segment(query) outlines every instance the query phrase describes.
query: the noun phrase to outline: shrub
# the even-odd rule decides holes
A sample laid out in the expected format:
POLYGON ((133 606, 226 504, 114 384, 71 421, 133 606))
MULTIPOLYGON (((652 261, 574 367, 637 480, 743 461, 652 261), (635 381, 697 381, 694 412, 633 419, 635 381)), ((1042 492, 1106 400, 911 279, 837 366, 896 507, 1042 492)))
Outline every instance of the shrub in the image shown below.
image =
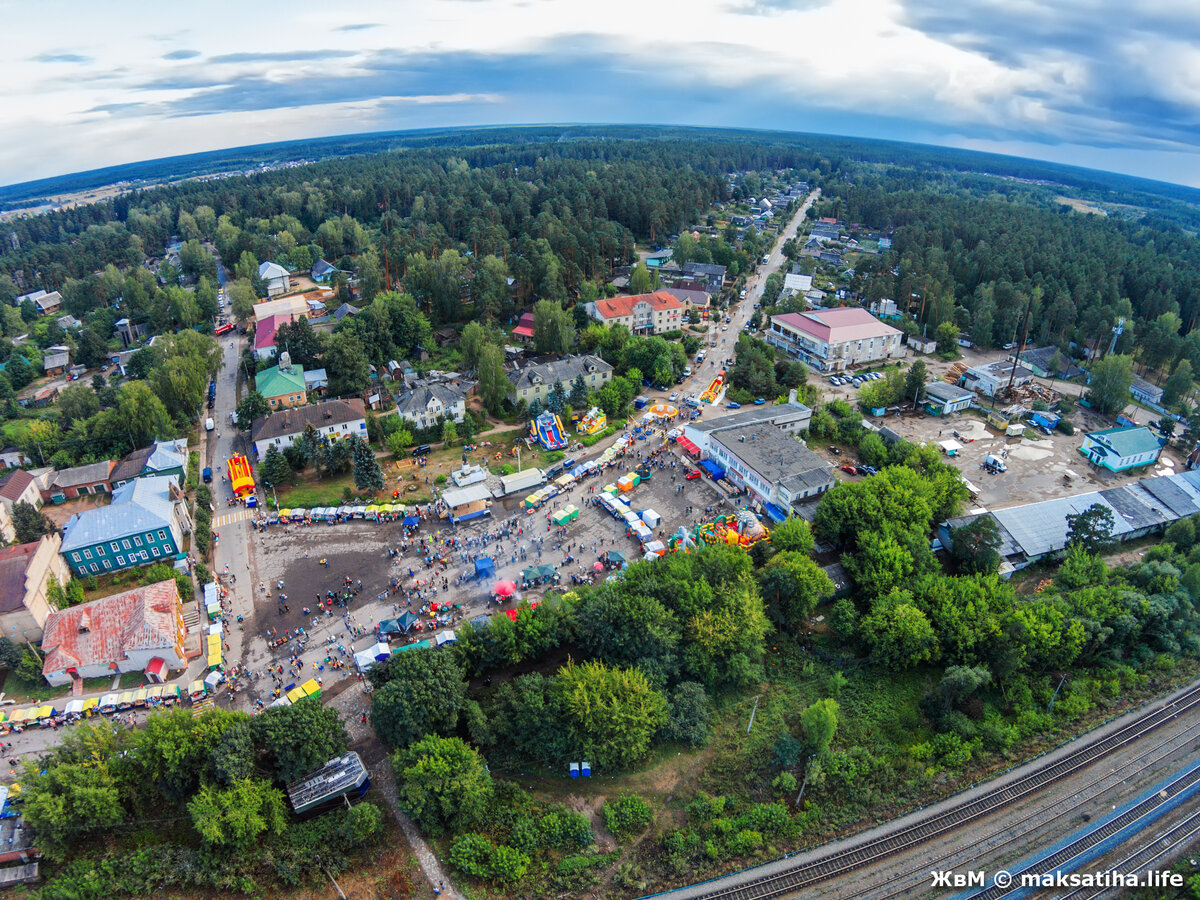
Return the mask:
POLYGON ((736 833, 729 846, 732 853, 739 856, 750 854, 762 847, 763 843, 763 837, 761 833, 750 829, 744 829, 736 833))
POLYGON ((589 846, 594 839, 589 820, 585 815, 564 808, 552 810, 541 818, 539 825, 541 843, 545 846, 557 848, 571 845, 579 847, 589 846))
POLYGON ((458 871, 475 878, 484 879, 489 877, 491 870, 492 844, 483 836, 472 832, 460 836, 453 841, 448 854, 450 862, 458 871))
POLYGON ((776 793, 783 795, 789 795, 797 790, 797 778, 790 772, 785 771, 779 774, 772 782, 772 787, 776 793))
POLYGON ((643 831, 651 824, 652 812, 650 805, 641 797, 633 794, 626 794, 605 803, 602 809, 606 825, 611 832, 619 838, 625 839, 643 831))
POLYGON ((530 857, 518 850, 504 845, 500 845, 494 848, 491 861, 491 877, 495 882, 508 883, 519 881, 526 874, 530 861, 530 857))
POLYGON ((1075 432, 1075 427, 1071 421, 1064 417, 1059 420, 1056 426, 1057 430, 1068 436, 1072 436, 1075 432))
POLYGON ((440 485, 445 484, 447 480, 447 476, 443 473, 444 474, 438 474, 435 479, 435 484, 440 485))

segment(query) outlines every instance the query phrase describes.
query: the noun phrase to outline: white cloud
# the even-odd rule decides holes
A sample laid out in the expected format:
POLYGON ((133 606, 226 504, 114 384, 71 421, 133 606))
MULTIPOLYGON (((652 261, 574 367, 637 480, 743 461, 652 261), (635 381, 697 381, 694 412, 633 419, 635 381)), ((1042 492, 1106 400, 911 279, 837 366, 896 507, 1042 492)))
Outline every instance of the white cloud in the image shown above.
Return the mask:
POLYGON ((1 107, 10 132, 32 137, 0 148, 0 182, 183 152, 244 144, 271 139, 426 124, 474 124, 504 111, 515 121, 622 119, 643 122, 648 112, 695 124, 773 127, 835 121, 858 134, 1029 146, 1045 157, 1052 145, 1099 146, 1123 167, 1153 174, 1164 151, 1181 160, 1191 152, 1200 104, 1200 22, 1194 0, 1144 0, 1133 6, 1113 0, 1086 0, 1064 5, 1035 0, 689 0, 607 0, 602 9, 581 0, 348 0, 335 6, 311 1, 251 3, 214 0, 201 12, 168 4, 149 14, 140 2, 64 0, 57 4, 6 4, 8 46, 25 50, 0 57, 1 107), (431 110, 428 123, 414 114, 397 117, 397 107, 431 110))

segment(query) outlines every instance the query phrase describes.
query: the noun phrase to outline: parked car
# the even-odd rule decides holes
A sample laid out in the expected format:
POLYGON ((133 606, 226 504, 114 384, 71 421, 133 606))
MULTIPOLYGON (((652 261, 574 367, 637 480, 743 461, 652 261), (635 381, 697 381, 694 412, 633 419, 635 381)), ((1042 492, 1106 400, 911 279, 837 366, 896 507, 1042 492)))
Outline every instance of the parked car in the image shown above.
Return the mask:
POLYGON ((679 396, 677 392, 674 392, 669 395, 668 400, 673 403, 677 401, 679 396))
POLYGON ((850 475, 855 475, 859 474, 855 466, 851 464, 847 463, 840 466, 841 470, 846 473, 850 475))
POLYGON ((735 401, 730 401, 725 405, 729 409, 741 409, 741 404, 735 401))
POLYGON ((760 397, 754 400, 754 405, 764 405, 766 402, 765 398, 760 397))
POLYGON ((840 384, 840 379, 836 376, 829 376, 828 380, 830 384, 835 386, 840 384))
POLYGON ((865 465, 860 467, 866 475, 873 475, 878 474, 878 469, 873 466, 865 465))
POLYGON ((683 375, 686 377, 692 375, 692 369, 690 366, 686 366, 683 371, 683 375))
POLYGON ((841 454, 841 449, 831 444, 827 449, 832 454, 836 456, 841 454))
POLYGON ((854 470, 854 474, 860 476, 865 476, 869 474, 866 467, 861 465, 853 466, 854 470))
POLYGON ((688 480, 693 480, 702 477, 702 472, 698 469, 690 469, 685 474, 685 478, 688 480))

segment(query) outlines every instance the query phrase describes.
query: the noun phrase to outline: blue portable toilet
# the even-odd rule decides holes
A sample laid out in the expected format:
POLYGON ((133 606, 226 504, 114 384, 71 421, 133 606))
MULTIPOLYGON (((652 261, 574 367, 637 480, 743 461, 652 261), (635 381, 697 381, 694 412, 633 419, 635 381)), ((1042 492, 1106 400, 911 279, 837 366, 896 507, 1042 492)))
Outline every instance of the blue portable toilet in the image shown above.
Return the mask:
POLYGON ((583 777, 590 777, 591 772, 590 769, 590 763, 586 761, 581 763, 581 772, 583 777))
POLYGON ((579 777, 580 767, 578 763, 570 763, 569 765, 570 777, 574 779, 579 777))

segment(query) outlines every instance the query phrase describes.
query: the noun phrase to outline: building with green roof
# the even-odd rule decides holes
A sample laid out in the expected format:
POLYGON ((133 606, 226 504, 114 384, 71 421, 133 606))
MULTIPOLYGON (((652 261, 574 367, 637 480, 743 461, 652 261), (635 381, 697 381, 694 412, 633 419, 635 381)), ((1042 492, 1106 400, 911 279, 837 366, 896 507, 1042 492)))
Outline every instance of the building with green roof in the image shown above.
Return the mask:
POLYGON ((289 353, 285 352, 280 355, 280 364, 264 370, 256 374, 256 389, 264 398, 272 410, 276 410, 303 405, 307 402, 306 386, 303 367, 291 364, 289 353))
POLYGON ((1160 456, 1165 440, 1147 426, 1113 428, 1090 433, 1085 436, 1079 452, 1092 463, 1113 472, 1123 472, 1153 464, 1160 456))

